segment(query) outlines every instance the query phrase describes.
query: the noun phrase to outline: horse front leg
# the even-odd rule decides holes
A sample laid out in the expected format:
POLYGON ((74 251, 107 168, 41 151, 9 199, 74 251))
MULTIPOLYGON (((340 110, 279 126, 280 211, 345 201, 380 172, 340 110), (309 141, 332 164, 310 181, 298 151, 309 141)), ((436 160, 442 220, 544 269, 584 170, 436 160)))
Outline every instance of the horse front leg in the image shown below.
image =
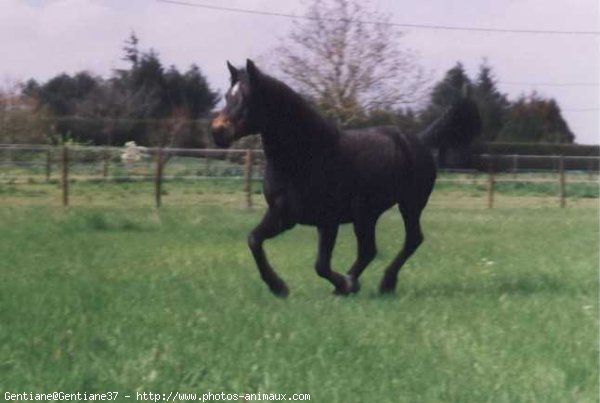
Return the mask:
POLYGON ((319 240, 318 255, 315 268, 318 275, 330 281, 335 287, 334 294, 347 295, 352 291, 353 285, 350 277, 347 277, 332 270, 331 265, 331 259, 333 250, 337 236, 338 230, 338 226, 337 225, 318 227, 319 240))
POLYGON ((276 210, 269 208, 258 225, 252 230, 248 236, 248 245, 251 251, 262 279, 276 296, 285 297, 289 294, 289 290, 286 284, 277 274, 268 261, 263 248, 263 242, 267 239, 272 238, 286 230, 294 226, 293 222, 286 224, 281 216, 276 210))

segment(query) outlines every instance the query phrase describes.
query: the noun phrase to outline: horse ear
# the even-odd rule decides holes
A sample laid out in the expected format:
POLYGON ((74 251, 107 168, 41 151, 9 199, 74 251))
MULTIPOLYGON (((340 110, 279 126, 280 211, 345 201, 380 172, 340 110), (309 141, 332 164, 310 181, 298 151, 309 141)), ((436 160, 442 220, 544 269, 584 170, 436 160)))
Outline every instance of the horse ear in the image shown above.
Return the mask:
POLYGON ((260 70, 256 67, 254 63, 251 59, 247 59, 246 68, 247 73, 250 80, 250 82, 256 82, 259 77, 261 74, 260 70))
POLYGON ((230 72, 230 75, 231 85, 235 84, 238 80, 238 71, 228 60, 227 62, 227 66, 230 72))

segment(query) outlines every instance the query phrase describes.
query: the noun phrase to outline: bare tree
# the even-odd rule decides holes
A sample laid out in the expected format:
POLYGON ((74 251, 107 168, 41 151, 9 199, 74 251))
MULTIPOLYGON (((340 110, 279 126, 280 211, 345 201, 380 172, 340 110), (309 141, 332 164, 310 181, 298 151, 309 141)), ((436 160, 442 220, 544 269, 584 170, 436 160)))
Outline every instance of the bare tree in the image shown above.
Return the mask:
POLYGON ((35 100, 28 96, 22 94, 23 84, 13 80, 6 78, 0 86, 0 143, 46 143, 48 139, 46 137, 48 129, 45 119, 45 111, 37 107, 35 100))
POLYGON ((276 61, 285 80, 301 92, 312 98, 326 114, 336 119, 343 125, 350 124, 372 109, 397 108, 404 103, 414 103, 421 96, 425 86, 423 70, 417 65, 415 53, 400 46, 401 32, 389 24, 389 17, 378 12, 366 9, 358 0, 311 0, 304 19, 297 20, 290 34, 276 49, 276 61))
POLYGON ((113 145, 115 133, 119 127, 126 130, 132 130, 134 123, 147 119, 151 111, 155 106, 157 102, 152 92, 143 88, 136 90, 127 87, 117 80, 112 79, 106 82, 101 85, 82 101, 77 104, 76 112, 77 116, 94 120, 103 120, 102 130, 104 135, 104 142, 108 145, 113 145))

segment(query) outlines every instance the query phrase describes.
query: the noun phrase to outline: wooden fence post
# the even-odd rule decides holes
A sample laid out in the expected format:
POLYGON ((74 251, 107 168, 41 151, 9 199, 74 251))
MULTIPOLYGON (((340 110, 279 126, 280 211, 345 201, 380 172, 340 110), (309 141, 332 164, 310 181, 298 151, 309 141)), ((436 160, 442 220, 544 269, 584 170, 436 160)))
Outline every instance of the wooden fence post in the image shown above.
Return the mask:
POLYGON ((252 202, 252 186, 253 156, 252 149, 246 149, 245 166, 245 182, 246 204, 247 209, 251 209, 253 205, 252 202))
POLYGON ((156 208, 160 208, 161 204, 162 181, 163 171, 163 166, 162 147, 160 146, 156 148, 155 169, 155 204, 156 208))
POLYGON ((494 201, 495 181, 494 166, 493 161, 491 155, 489 156, 488 165, 488 169, 489 173, 488 180, 488 206, 486 206, 490 209, 494 207, 494 201))
POLYGON ((211 176, 210 175, 211 163, 210 155, 210 152, 205 152, 205 172, 204 176, 207 177, 211 176))
POLYGON ((62 150, 61 156, 62 172, 61 180, 62 190, 62 202, 64 207, 67 207, 69 204, 69 180, 68 176, 69 172, 69 151, 67 145, 63 145, 62 150))
POLYGON ((103 155, 103 178, 106 179, 107 179, 109 171, 110 153, 109 149, 107 148, 105 148, 103 155))
POLYGON ((559 174, 560 196, 560 205, 563 209, 566 205, 566 182, 564 166, 564 160, 563 156, 560 156, 559 161, 559 174))
POLYGON ((51 153, 52 148, 50 147, 48 147, 46 155, 46 182, 48 182, 50 181, 51 171, 51 153))

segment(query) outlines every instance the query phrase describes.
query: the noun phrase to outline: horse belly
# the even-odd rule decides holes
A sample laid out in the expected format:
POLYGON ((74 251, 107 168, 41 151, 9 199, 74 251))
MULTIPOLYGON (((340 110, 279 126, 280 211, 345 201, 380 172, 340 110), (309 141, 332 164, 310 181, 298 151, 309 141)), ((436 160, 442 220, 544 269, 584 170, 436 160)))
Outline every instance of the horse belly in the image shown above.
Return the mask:
POLYGON ((378 191, 359 193, 355 192, 338 194, 327 197, 315 197, 305 198, 297 204, 299 207, 299 223, 305 225, 319 226, 330 224, 334 225, 339 224, 351 223, 363 216, 378 216, 395 204, 397 201, 395 194, 388 189, 384 192, 378 191))
POLYGON ((318 226, 351 222, 353 214, 354 196, 348 192, 342 191, 333 187, 331 188, 317 188, 307 189, 304 192, 300 190, 290 192, 289 196, 290 202, 297 214, 299 224, 318 226))

